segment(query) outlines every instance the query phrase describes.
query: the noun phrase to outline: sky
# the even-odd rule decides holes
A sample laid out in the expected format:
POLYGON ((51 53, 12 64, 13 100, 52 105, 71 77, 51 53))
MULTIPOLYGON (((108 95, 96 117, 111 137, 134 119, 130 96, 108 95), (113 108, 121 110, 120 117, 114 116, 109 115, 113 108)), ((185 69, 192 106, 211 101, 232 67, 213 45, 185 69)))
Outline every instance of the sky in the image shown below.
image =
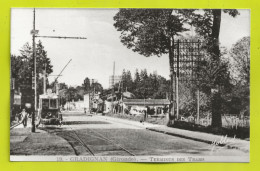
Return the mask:
MULTIPOLYGON (((71 58, 72 60, 62 74, 58 81, 63 82, 71 86, 81 85, 86 77, 97 80, 104 88, 108 88, 109 84, 109 76, 113 74, 113 61, 115 61, 115 75, 120 75, 123 69, 130 70, 133 77, 136 69, 140 70, 146 68, 149 74, 155 71, 169 80, 169 61, 167 54, 160 57, 155 56, 149 57, 145 57, 129 49, 120 42, 120 32, 116 31, 113 25, 114 22, 113 17, 118 11, 118 9, 69 9, 41 8, 36 10, 36 30, 39 30, 39 35, 44 36, 73 36, 86 37, 86 40, 72 39, 60 39, 36 38, 36 41, 41 40, 49 58, 53 66, 53 75, 58 75, 62 69, 71 58)), ((13 8, 11 11, 11 54, 20 55, 20 50, 26 42, 32 43, 32 37, 30 33, 33 27, 33 10, 30 8, 13 8)), ((220 34, 220 40, 221 46, 225 46, 229 49, 240 39, 245 36, 250 36, 250 10, 239 10, 240 15, 234 18, 224 13, 222 15, 220 34)), ((53 81, 55 77, 49 76, 49 82, 53 81)))

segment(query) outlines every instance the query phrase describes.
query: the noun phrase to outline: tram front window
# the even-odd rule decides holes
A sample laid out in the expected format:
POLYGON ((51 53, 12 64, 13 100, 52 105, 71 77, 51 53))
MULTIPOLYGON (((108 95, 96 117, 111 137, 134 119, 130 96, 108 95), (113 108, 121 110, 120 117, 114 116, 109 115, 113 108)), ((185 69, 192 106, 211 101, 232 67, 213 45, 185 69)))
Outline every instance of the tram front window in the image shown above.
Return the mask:
POLYGON ((42 99, 42 108, 44 109, 48 109, 49 107, 49 99, 42 99))
POLYGON ((50 108, 57 108, 57 99, 50 99, 50 108))

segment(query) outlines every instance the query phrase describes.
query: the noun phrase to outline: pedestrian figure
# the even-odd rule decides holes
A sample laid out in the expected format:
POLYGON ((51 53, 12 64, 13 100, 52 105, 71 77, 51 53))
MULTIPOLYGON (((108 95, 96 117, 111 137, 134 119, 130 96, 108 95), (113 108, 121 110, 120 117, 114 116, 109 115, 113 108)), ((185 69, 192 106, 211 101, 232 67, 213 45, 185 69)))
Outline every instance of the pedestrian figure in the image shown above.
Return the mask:
POLYGON ((27 122, 28 114, 24 108, 20 114, 21 114, 21 120, 23 124, 24 127, 27 127, 27 122))
POLYGON ((60 106, 58 113, 59 123, 61 127, 63 119, 62 114, 62 106, 60 106))
POLYGON ((144 125, 145 120, 146 122, 146 117, 147 113, 146 110, 143 110, 142 114, 143 112, 143 116, 141 116, 140 123, 142 123, 144 125))
POLYGON ((146 121, 147 117, 147 113, 145 109, 144 111, 144 121, 146 121))
POLYGON ((18 122, 20 122, 22 120, 21 115, 21 113, 17 113, 16 115, 16 119, 14 119, 18 122))

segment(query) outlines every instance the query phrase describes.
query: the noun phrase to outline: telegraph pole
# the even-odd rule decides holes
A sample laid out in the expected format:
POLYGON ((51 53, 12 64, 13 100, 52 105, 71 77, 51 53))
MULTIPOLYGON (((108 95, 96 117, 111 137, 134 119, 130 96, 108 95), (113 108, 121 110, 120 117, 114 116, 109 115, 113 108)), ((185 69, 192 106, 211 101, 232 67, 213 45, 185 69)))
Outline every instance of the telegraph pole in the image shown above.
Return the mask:
POLYGON ((115 60, 113 63, 113 70, 112 83, 112 113, 114 113, 114 84, 115 70, 115 60))
POLYGON ((44 81, 43 86, 43 94, 46 94, 46 64, 45 62, 44 72, 43 70, 43 74, 44 78, 43 76, 43 83, 44 81))
MULTIPOLYGON (((34 112, 32 114, 32 125, 31 132, 35 132, 35 119, 37 111, 37 71, 36 73, 37 65, 35 43, 35 39, 36 37, 49 38, 66 39, 88 39, 84 37, 75 37, 57 36, 39 36, 38 34, 39 30, 36 30, 35 27, 35 7, 33 10, 33 30, 31 32, 32 36, 33 48, 32 50, 33 52, 34 67, 34 75, 33 73, 34 80, 33 86, 34 84, 34 112)), ((59 75, 60 77, 60 74, 59 75)))
POLYGON ((176 60, 177 64, 176 77, 176 118, 178 121, 179 113, 179 56, 180 54, 179 49, 179 45, 180 43, 178 39, 177 41, 177 62, 176 60))
POLYGON ((35 36, 36 32, 35 27, 35 9, 34 7, 33 14, 33 29, 31 33, 32 33, 33 48, 33 52, 34 68, 34 110, 32 116, 32 125, 31 132, 35 132, 35 120, 37 109, 37 84, 36 79, 37 81, 36 66, 37 68, 36 63, 36 57, 35 42, 35 36))
POLYGON ((200 122, 200 116, 199 118, 200 112, 200 91, 198 88, 197 93, 197 117, 196 121, 197 119, 197 124, 201 123, 200 122))

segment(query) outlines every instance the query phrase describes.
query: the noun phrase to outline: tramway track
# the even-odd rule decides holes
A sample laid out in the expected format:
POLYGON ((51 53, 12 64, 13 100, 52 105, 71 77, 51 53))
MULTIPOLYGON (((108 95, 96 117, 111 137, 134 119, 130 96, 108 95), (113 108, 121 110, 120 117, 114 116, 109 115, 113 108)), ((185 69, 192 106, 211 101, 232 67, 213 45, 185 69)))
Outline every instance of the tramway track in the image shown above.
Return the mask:
MULTIPOLYGON (((79 134, 78 132, 71 127, 67 125, 69 129, 68 130, 60 129, 55 129, 41 128, 44 130, 61 137, 67 141, 70 144, 74 151, 76 155, 83 155, 82 152, 79 151, 79 145, 84 148, 89 155, 96 156, 100 153, 105 152, 109 152, 110 150, 105 149, 107 150, 97 151, 95 149, 95 145, 88 144, 88 143, 83 140, 87 137, 90 138, 92 138, 88 140, 99 141, 105 141, 107 144, 107 146, 114 146, 116 149, 116 151, 122 151, 126 153, 131 156, 135 156, 136 155, 124 147, 120 145, 116 142, 106 137, 102 134, 92 129, 88 128, 87 129, 90 133, 79 134)), ((86 154, 85 152, 84 155, 86 154)))

